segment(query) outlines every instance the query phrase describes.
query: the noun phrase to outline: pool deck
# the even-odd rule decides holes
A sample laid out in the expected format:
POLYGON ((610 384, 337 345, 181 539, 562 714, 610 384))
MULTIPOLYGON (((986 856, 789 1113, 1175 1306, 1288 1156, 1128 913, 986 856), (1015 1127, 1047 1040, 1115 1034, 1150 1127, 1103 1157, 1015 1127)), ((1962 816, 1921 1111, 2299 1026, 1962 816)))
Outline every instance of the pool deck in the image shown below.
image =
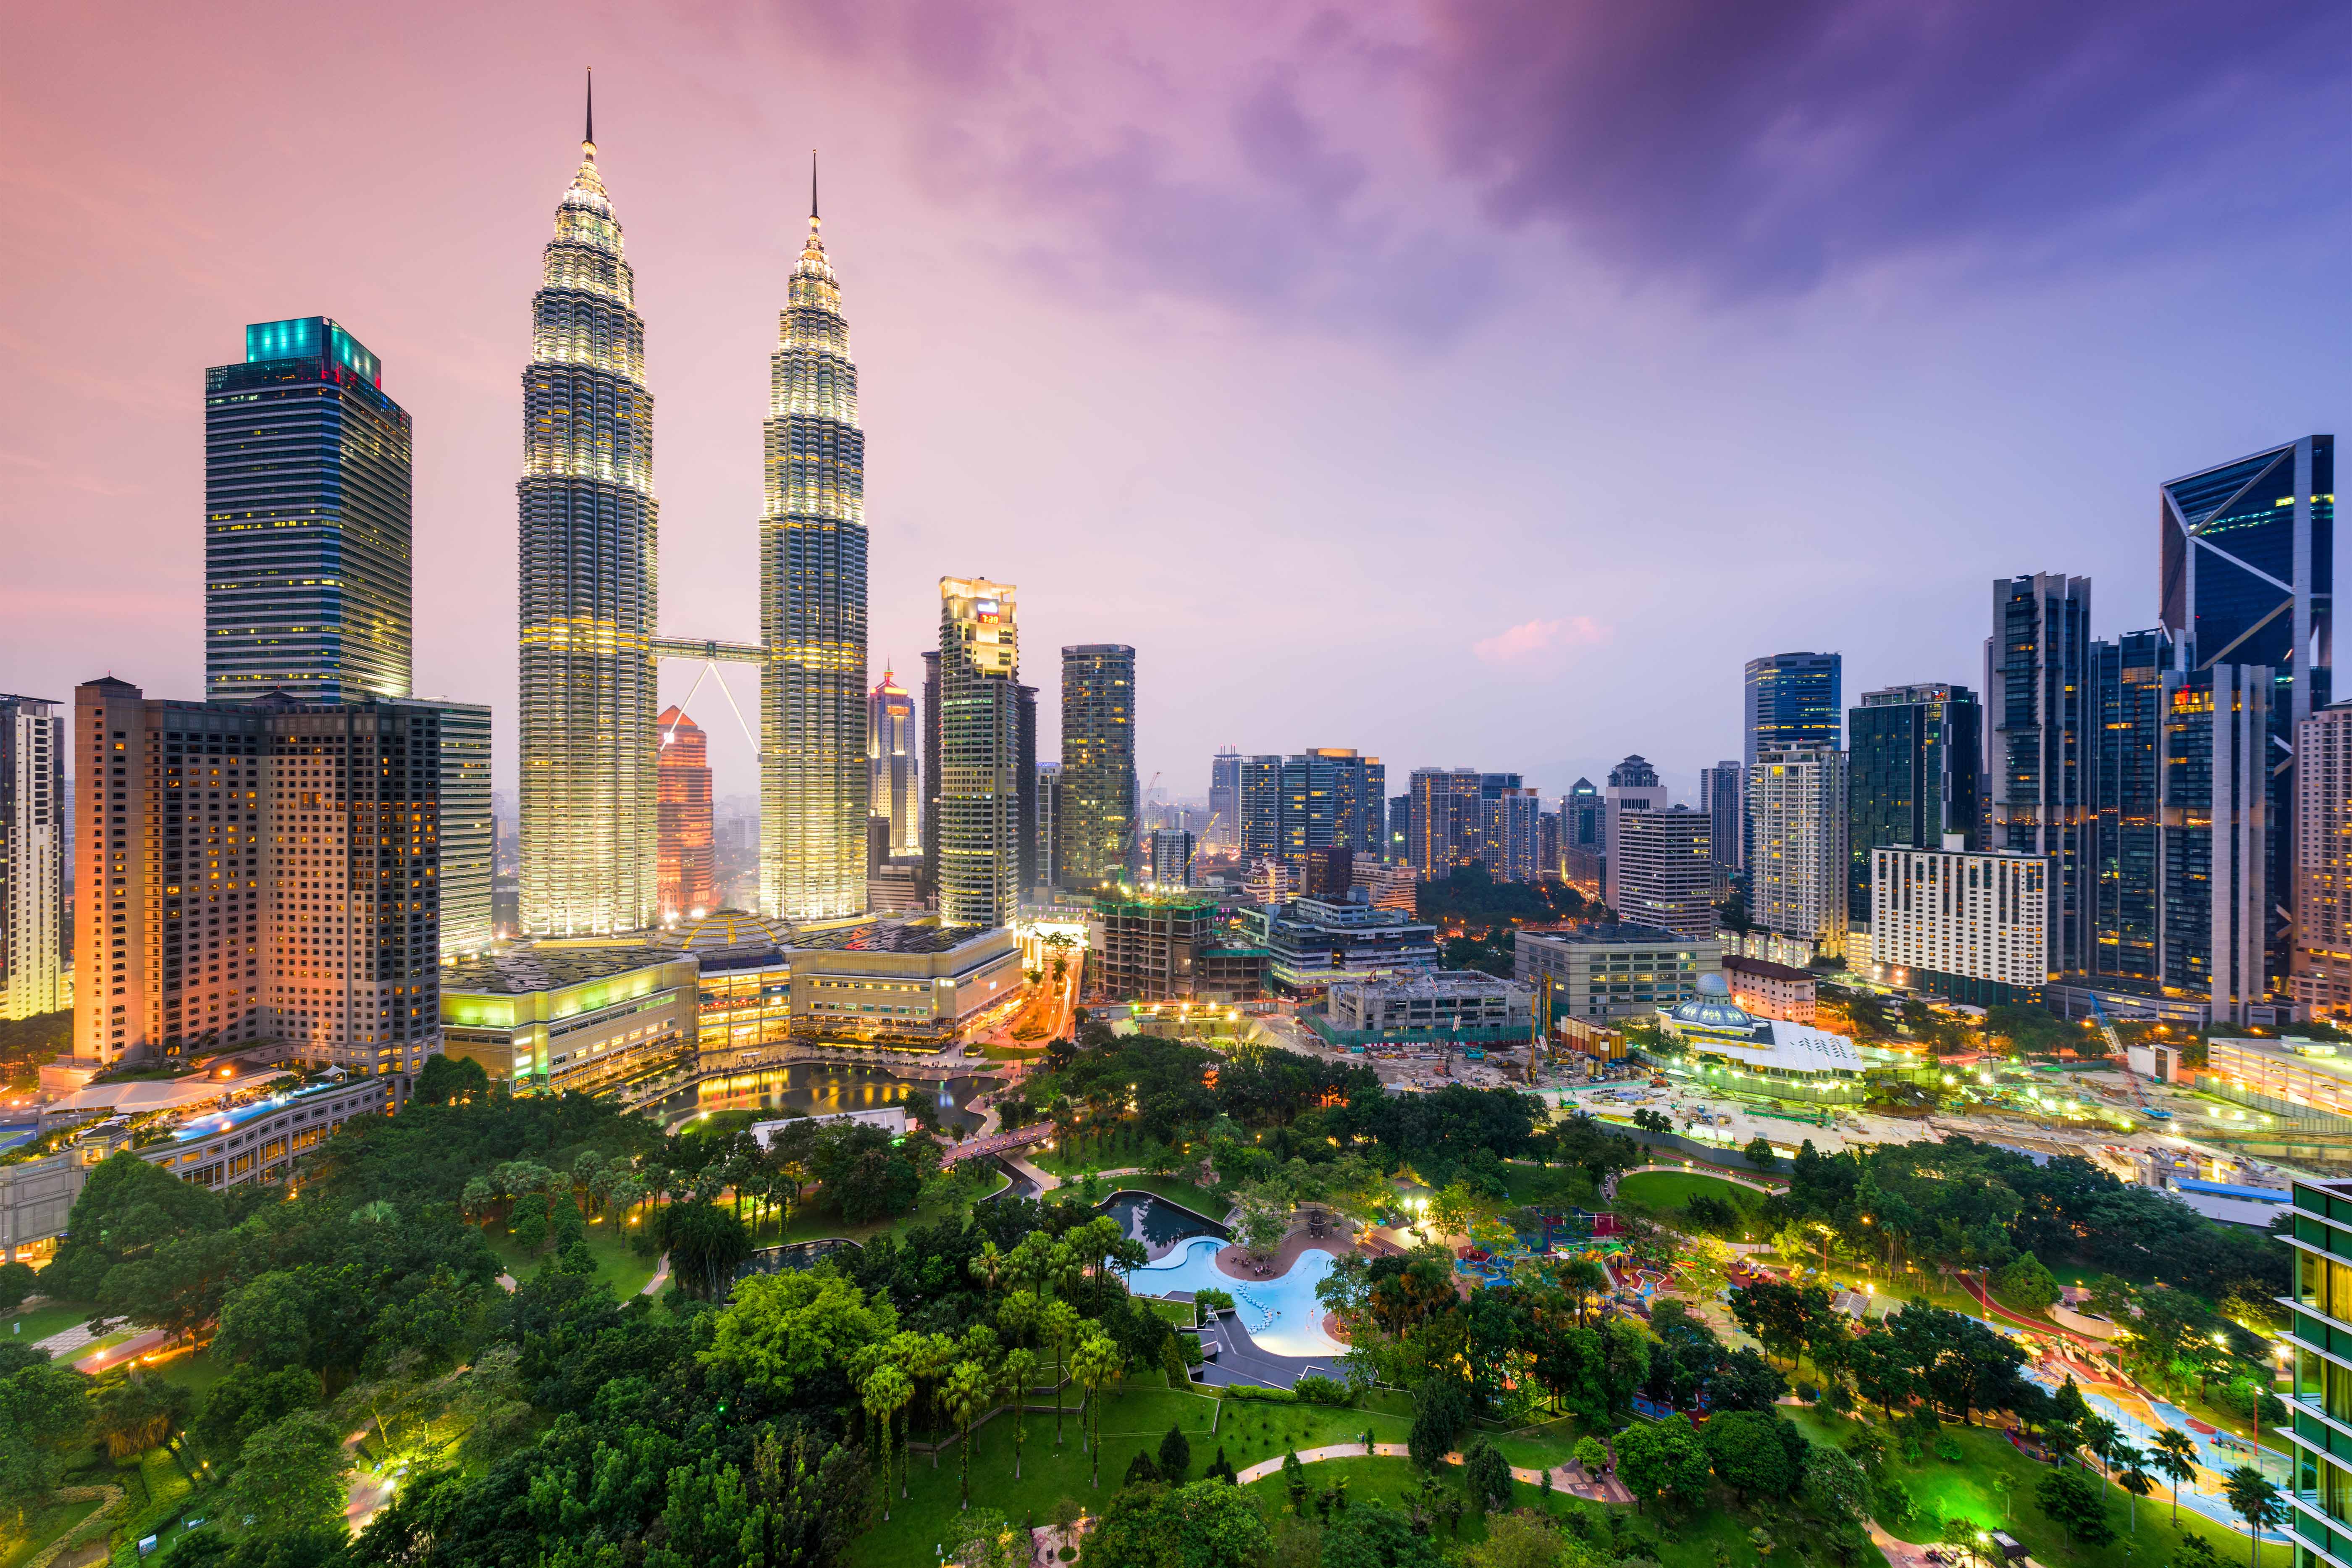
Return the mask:
POLYGON ((1247 1384, 1288 1389, 1310 1373, 1336 1378, 1340 1375, 1336 1368, 1337 1357, 1288 1357, 1262 1350, 1234 1316, 1222 1313, 1201 1333, 1204 1347, 1214 1346, 1219 1353, 1202 1366, 1202 1383, 1211 1385, 1247 1384))
POLYGON ((1331 1236, 1314 1237, 1302 1228, 1288 1234, 1268 1264, 1261 1268, 1242 1261, 1243 1250, 1237 1244, 1218 1254, 1214 1263, 1222 1274, 1243 1282, 1267 1280, 1285 1276, 1307 1250, 1320 1250, 1337 1258, 1357 1250, 1349 1241, 1331 1236))

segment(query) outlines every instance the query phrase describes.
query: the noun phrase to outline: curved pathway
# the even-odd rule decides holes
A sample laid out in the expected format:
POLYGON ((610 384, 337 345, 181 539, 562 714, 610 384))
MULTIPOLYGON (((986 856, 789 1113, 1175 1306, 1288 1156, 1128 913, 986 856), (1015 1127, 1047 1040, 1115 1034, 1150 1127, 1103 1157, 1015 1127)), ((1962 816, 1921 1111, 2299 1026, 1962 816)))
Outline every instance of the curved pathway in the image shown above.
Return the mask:
MULTIPOLYGON (((1555 1489, 1587 1500, 1629 1505, 1633 1500, 1629 1490, 1611 1473, 1596 1483, 1584 1479, 1580 1468, 1566 1463, 1550 1470, 1555 1489)), ((1410 1458, 1410 1449, 1405 1444, 1376 1443, 1369 1454, 1361 1441, 1298 1451, 1297 1456, 1303 1465, 1335 1459, 1373 1458, 1410 1458)), ((1276 1457, 1239 1471, 1236 1483, 1244 1486, 1282 1471, 1283 1458, 1276 1457)), ((1513 1480, 1538 1485, 1545 1472, 1540 1469, 1511 1467, 1513 1480)), ((1467 1461, 1462 1452, 1450 1452, 1444 1457, 1446 1464, 1462 1465, 1467 1461)))

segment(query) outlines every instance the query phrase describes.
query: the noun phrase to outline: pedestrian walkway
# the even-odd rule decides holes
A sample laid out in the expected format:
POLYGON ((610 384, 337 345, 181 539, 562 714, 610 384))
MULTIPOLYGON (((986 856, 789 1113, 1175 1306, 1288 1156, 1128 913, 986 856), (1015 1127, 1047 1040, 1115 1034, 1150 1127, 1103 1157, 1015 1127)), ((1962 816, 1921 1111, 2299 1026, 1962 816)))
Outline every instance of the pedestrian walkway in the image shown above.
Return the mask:
POLYGON ((1054 1134, 1051 1122, 1041 1122, 1006 1133, 999 1133, 982 1137, 969 1137, 947 1149, 941 1158, 942 1164, 950 1164, 968 1159, 994 1154, 1007 1154, 1011 1151, 1045 1141, 1054 1134))
MULTIPOLYGON (((1596 1482, 1585 1479, 1580 1468, 1566 1464, 1551 1469, 1554 1489, 1595 1501, 1629 1505, 1633 1500, 1630 1493, 1612 1473, 1596 1482)), ((1368 1453, 1361 1441, 1297 1451, 1301 1464, 1311 1464, 1326 1460, 1366 1458, 1411 1458, 1407 1444, 1376 1443, 1368 1453)), ((1281 1472, 1284 1459, 1276 1457, 1239 1471, 1236 1484, 1246 1485, 1281 1472)), ((1539 1468, 1511 1468, 1513 1480, 1539 1485, 1545 1472, 1539 1468)), ((1445 1462, 1454 1465, 1465 1464, 1465 1457, 1458 1451, 1445 1455, 1445 1462)))
POLYGON ((670 1279, 670 1256, 665 1252, 658 1260, 656 1270, 639 1293, 645 1296, 657 1296, 670 1279))

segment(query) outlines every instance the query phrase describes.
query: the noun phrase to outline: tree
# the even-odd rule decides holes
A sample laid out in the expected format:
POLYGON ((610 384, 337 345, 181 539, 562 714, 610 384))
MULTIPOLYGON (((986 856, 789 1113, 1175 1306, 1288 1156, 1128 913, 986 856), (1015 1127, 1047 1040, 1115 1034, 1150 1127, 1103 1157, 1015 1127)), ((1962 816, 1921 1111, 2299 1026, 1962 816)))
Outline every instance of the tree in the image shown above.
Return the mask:
POLYGON ((969 1464, 971 1426, 989 1407, 995 1389, 989 1369, 971 1360, 957 1362, 949 1374, 940 1395, 950 1418, 955 1422, 961 1436, 959 1447, 961 1497, 961 1509, 969 1509, 969 1464))
POLYGON ((698 1356, 705 1365, 724 1369, 747 1385, 767 1389, 782 1401, 806 1396, 809 1392, 836 1389, 845 1395, 848 1363, 861 1348, 887 1340, 898 1330, 897 1310, 889 1301, 870 1302, 863 1291, 831 1271, 755 1275, 742 1281, 728 1306, 716 1316, 709 1346, 698 1356))
POLYGON ((1588 1436, 1579 1440, 1574 1448, 1572 1456, 1575 1463, 1585 1471, 1589 1479, 1597 1481, 1608 1463, 1607 1450, 1597 1438, 1588 1436))
POLYGON ((321 1305, 294 1271, 272 1270, 231 1291, 223 1302, 214 1350, 217 1356, 231 1363, 250 1363, 266 1370, 309 1363, 312 1324, 320 1315, 321 1305))
POLYGON ((2154 1469, 2170 1480, 2172 1495, 2172 1526, 2177 1531, 2179 1527, 2178 1507, 2179 1483, 2193 1479, 2197 1466, 2197 1451, 2193 1441, 2187 1434, 2168 1426, 2158 1428, 2151 1441, 2149 1461, 2154 1469))
POLYGON ((1407 1436, 1410 1458, 1423 1471, 1432 1471, 1446 1458, 1470 1416, 1467 1396, 1461 1384, 1451 1377, 1432 1375, 1415 1392, 1415 1415, 1407 1436))
POLYGON ((427 1058, 410 1097, 413 1104, 443 1105, 460 1100, 484 1101, 488 1099, 488 1081, 484 1068, 472 1058, 437 1055, 427 1058))
POLYGON ((61 1452, 82 1434, 89 1416, 89 1380, 64 1364, 52 1364, 46 1353, 24 1345, 0 1342, 0 1521, 21 1521, 26 1510, 47 1494, 55 1482, 61 1452))
POLYGON ((37 1289, 38 1275, 28 1263, 13 1262, 0 1262, 0 1313, 13 1313, 37 1289))
POLYGON ((247 1528, 261 1536, 270 1537, 329 1526, 341 1518, 344 1502, 342 1478, 351 1461, 333 1426, 318 1411, 301 1411, 287 1415, 257 1432, 245 1444, 238 1466, 226 1485, 223 1513, 232 1521, 250 1521, 247 1528))
POLYGON ((1303 1464, 1294 1448, 1286 1453, 1280 1465, 1285 1491, 1288 1495, 1295 1514, 1304 1518, 1308 1490, 1303 1464))
POLYGON ((2044 1475, 2036 1487, 2035 1498, 2043 1513, 2063 1529, 2070 1544, 2103 1545, 2115 1537, 2106 1513, 2103 1486, 2084 1470, 2062 1465, 2044 1475))
POLYGON ((1159 1468, 1162 1476, 1171 1486, 1183 1484, 1190 1464, 1191 1453, 1189 1442, 1178 1426, 1172 1423, 1158 1446, 1157 1457, 1159 1468))
POLYGON ((2224 1479, 2222 1491, 2231 1509, 2248 1526, 2251 1552, 2251 1568, 2259 1568, 2260 1534, 2276 1525, 2284 1516, 2284 1507, 2277 1489, 2256 1469, 2242 1465, 2233 1469, 2224 1479))
POLYGON ((2154 1478, 2149 1472, 2149 1455, 2126 1442, 2118 1444, 2114 1456, 2116 1483, 2133 1498, 2129 1517, 2131 1532, 2137 1534, 2137 1500, 2153 1490, 2154 1478))
POLYGON ((1708 1456, 1686 1417, 1678 1414, 1654 1424, 1631 1426, 1617 1440, 1618 1474, 1634 1498, 1637 1507, 1649 1500, 1690 1505, 1704 1498, 1710 1477, 1708 1456))
POLYGON ((1184 1568, 1257 1568, 1272 1552, 1272 1538, 1254 1500, 1221 1481, 1209 1479, 1172 1488, 1154 1483, 1125 1488, 1108 1503, 1099 1521, 1084 1544, 1085 1562, 1118 1564, 1182 1564, 1184 1568))
POLYGON ((1079 1342, 1070 1355, 1072 1373, 1088 1392, 1085 1417, 1092 1431, 1087 1444, 1090 1460, 1090 1485, 1098 1488, 1102 1389, 1123 1374, 1124 1367, 1114 1342, 1096 1330, 1079 1342))
POLYGON ((2060 1299, 2062 1292, 2056 1279, 2032 1252, 2027 1250, 1992 1274, 1991 1288, 2008 1303, 2033 1312, 2044 1311, 2060 1299))
POLYGON ((1754 1498, 1783 1499, 1792 1494, 1801 1480, 1805 1441, 1793 1426, 1765 1412, 1736 1411, 1712 1416, 1699 1436, 1717 1478, 1732 1488, 1744 1503, 1754 1498))
POLYGON ((1021 1479, 1024 1448, 1025 1441, 1025 1404, 1036 1371, 1037 1360, 1035 1353, 1025 1348, 1016 1348, 1007 1354, 1002 1366, 1002 1392, 1011 1402, 1015 1439, 1015 1481, 1021 1479))
POLYGON ((1511 1493, 1512 1477, 1509 1464, 1490 1442, 1481 1439, 1465 1457, 1465 1479, 1473 1498, 1481 1510, 1499 1504, 1507 1506, 1511 1493))
POLYGON ((1771 1172, 1778 1167, 1778 1158, 1767 1138, 1759 1133, 1743 1149, 1743 1159, 1759 1172, 1771 1172))
POLYGON ((673 1279, 688 1296, 712 1300, 724 1292, 738 1268, 751 1256, 751 1241, 740 1221, 731 1213, 707 1201, 699 1199, 662 1207, 654 1225, 658 1243, 669 1253, 673 1279))
POLYGON ((1055 1351, 1055 1447, 1062 1447, 1064 1439, 1063 1370, 1071 1349, 1078 1342, 1081 1321, 1076 1310, 1066 1301, 1055 1300, 1045 1302, 1040 1313, 1040 1331, 1055 1351))
POLYGON ((861 1383, 859 1392, 863 1406, 878 1429, 883 1475, 884 1520, 890 1518, 892 1423, 898 1414, 914 1396, 913 1384, 898 1365, 885 1363, 874 1367, 861 1383))
POLYGON ((996 1510, 970 1510, 948 1525, 947 1559, 965 1568, 1030 1568, 1034 1551, 1030 1530, 1013 1524, 996 1510))

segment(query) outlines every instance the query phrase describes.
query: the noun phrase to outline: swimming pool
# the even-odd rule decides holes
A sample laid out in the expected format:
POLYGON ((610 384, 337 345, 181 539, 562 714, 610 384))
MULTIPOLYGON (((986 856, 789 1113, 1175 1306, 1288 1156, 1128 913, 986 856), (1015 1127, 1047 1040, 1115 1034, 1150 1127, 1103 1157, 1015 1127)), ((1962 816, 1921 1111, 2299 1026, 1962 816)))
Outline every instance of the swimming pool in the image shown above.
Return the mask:
POLYGON ((1303 1251, 1289 1270, 1279 1278, 1243 1280, 1229 1277, 1216 1267, 1215 1257, 1231 1243, 1202 1237, 1157 1264, 1130 1271, 1129 1288, 1137 1295, 1164 1296, 1171 1292, 1219 1289, 1231 1294, 1235 1301, 1236 1319, 1261 1350, 1279 1355, 1326 1358, 1345 1354, 1347 1348, 1321 1331, 1323 1310, 1314 1292, 1317 1285, 1330 1272, 1332 1256, 1317 1248, 1303 1251))

